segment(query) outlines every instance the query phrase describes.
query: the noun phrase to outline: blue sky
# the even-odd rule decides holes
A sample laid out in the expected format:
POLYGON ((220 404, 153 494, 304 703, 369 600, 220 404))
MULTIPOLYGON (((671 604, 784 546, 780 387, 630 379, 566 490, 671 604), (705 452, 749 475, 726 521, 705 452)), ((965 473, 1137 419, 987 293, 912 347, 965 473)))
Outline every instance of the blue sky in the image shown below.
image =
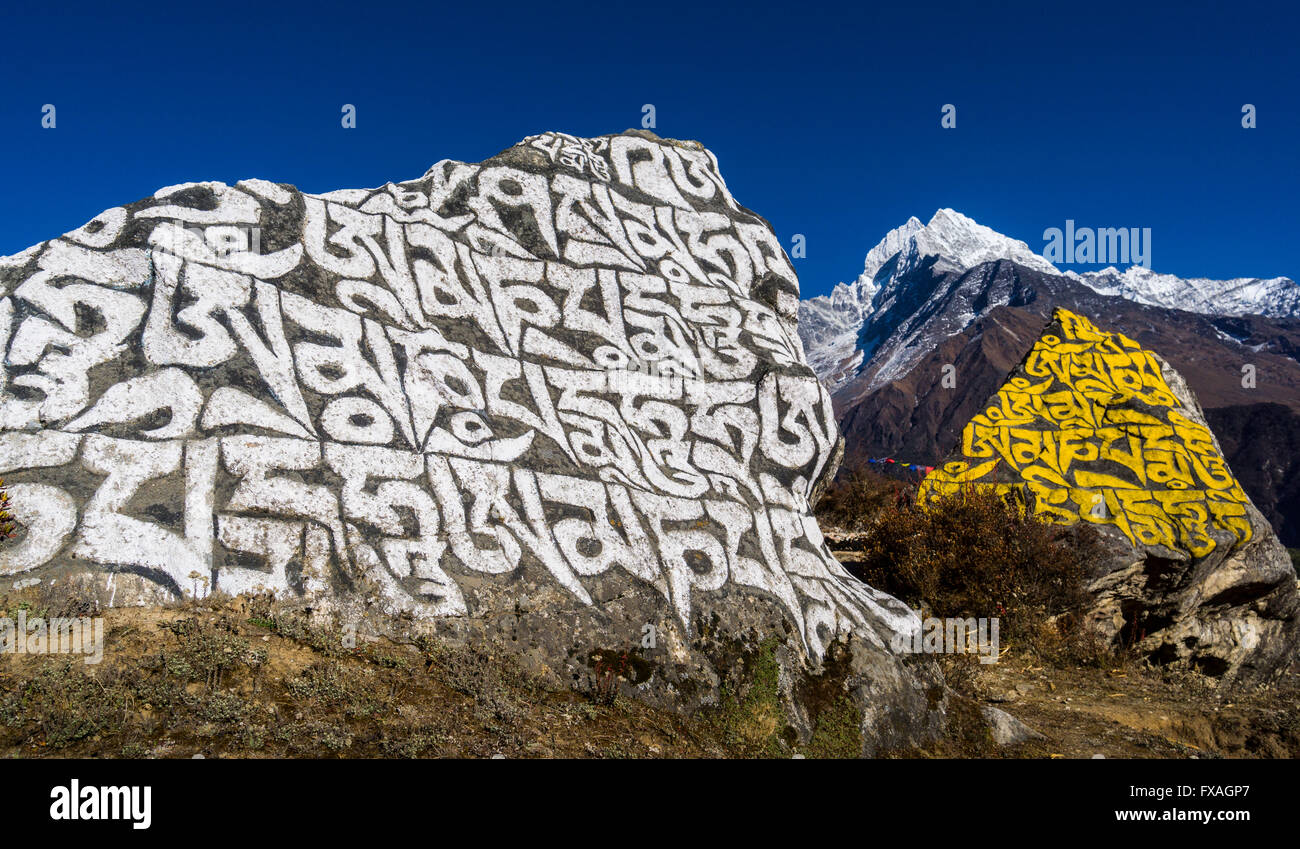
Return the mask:
POLYGON ((0 254, 11 253, 80 225, 101 211, 182 181, 260 177, 319 191, 415 178, 439 158, 479 161, 533 133, 551 129, 592 136, 640 125, 643 104, 654 103, 659 135, 700 140, 716 153, 737 200, 769 219, 787 246, 796 232, 807 237, 807 257, 796 261, 805 295, 819 294, 859 273, 863 255, 889 228, 948 206, 1042 251, 1044 230, 1073 219, 1078 226, 1152 228, 1152 268, 1185 276, 1300 276, 1296 199, 1300 189, 1300 73, 1295 66, 1297 13, 1244 2, 1213 4, 894 3, 880 8, 859 5, 572 2, 542 4, 191 4, 6 6, 0 68, 0 254), (957 128, 940 128, 941 106, 957 106, 957 128), (344 103, 357 107, 357 129, 339 126, 344 103), (1240 127, 1245 102, 1257 106, 1257 129, 1240 127), (41 129, 41 107, 57 107, 57 129, 41 129))

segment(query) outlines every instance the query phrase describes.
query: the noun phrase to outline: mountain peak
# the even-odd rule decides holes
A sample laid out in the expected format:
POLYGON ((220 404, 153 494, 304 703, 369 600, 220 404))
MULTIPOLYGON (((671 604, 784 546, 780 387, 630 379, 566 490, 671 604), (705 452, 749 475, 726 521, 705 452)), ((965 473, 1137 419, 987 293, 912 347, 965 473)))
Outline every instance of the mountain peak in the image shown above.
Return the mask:
POLYGON ((1004 235, 955 210, 939 207, 925 224, 913 215, 902 225, 889 231, 866 255, 862 272, 854 282, 837 284, 830 295, 811 298, 799 304, 799 331, 811 366, 833 391, 861 370, 878 351, 863 349, 859 333, 878 316, 898 303, 912 271, 931 261, 933 273, 963 273, 984 263, 1007 260, 1041 273, 1069 278, 1102 295, 1118 296, 1135 303, 1213 315, 1289 317, 1300 316, 1300 287, 1291 278, 1225 280, 1184 279, 1135 266, 1122 270, 1112 267, 1082 273, 1060 270, 1021 241, 1004 235))
MULTIPOLYGON (((904 224, 889 231, 881 241, 866 254, 863 271, 856 280, 854 285, 861 293, 869 289, 874 294, 874 279, 881 266, 901 250, 909 238, 926 227, 916 216, 911 216, 904 224)), ((863 300, 864 304, 870 300, 870 294, 863 300)))
POLYGON ((926 226, 935 226, 945 221, 950 221, 963 223, 976 224, 973 220, 959 212, 950 208, 939 208, 935 212, 926 226))
POLYGON ((997 259, 1010 259, 1040 271, 1059 273, 1055 266, 1035 253, 1023 242, 1005 236, 950 208, 939 208, 924 225, 918 217, 912 216, 902 225, 889 231, 866 255, 862 272, 852 284, 837 284, 831 296, 832 301, 861 313, 870 307, 872 300, 885 282, 877 279, 882 268, 897 255, 901 255, 909 268, 929 256, 939 256, 939 265, 950 270, 964 271, 981 263, 997 259))
POLYGON ((1048 273, 1060 273, 1054 266, 1036 253, 1024 242, 1010 238, 950 208, 941 208, 934 213, 927 225, 917 233, 913 265, 928 256, 938 256, 940 266, 949 270, 964 271, 979 264, 1000 259, 1009 259, 1031 268, 1048 273))
POLYGON ((1051 263, 1034 253, 1025 243, 1009 238, 952 209, 940 207, 925 224, 915 216, 890 231, 865 256, 862 273, 851 283, 838 283, 828 296, 818 296, 800 303, 799 331, 812 366, 820 376, 840 375, 830 383, 846 378, 863 362, 863 352, 857 349, 857 333, 869 316, 882 302, 892 300, 904 274, 933 255, 937 271, 963 272, 979 264, 1004 258, 1043 272, 1060 273, 1051 263))

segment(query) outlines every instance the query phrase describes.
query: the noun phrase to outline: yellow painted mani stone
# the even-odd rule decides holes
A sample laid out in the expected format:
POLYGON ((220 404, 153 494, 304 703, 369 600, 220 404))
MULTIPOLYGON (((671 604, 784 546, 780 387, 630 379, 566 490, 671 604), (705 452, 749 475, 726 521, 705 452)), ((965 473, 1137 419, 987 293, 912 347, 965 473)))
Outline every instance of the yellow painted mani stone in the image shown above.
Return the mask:
POLYGON ((1022 364, 963 430, 960 446, 942 466, 924 478, 919 496, 924 504, 980 487, 1023 492, 1036 515, 1061 524, 1083 522, 1114 527, 1136 546, 1161 546, 1202 558, 1222 542, 1236 548, 1252 538, 1246 506, 1250 502, 1221 455, 1193 400, 1179 398, 1165 380, 1160 359, 1124 335, 1100 330, 1085 317, 1057 308, 1050 324, 1022 364))

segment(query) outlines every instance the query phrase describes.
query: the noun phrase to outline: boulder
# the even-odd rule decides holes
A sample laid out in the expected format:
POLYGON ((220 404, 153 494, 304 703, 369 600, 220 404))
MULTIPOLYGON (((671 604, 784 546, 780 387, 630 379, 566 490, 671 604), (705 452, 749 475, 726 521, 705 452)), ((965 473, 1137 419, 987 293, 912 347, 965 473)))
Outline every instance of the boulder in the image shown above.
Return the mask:
POLYGON ((1043 519, 1064 524, 1087 523, 1099 531, 1103 550, 1091 572, 1092 624, 1110 641, 1135 646, 1156 662, 1185 665, 1226 681, 1260 683, 1294 659, 1300 634, 1300 609, 1295 570, 1270 525, 1242 491, 1186 382, 1160 357, 1121 334, 1102 331, 1085 318, 1058 308, 1037 342, 979 414, 965 426, 958 449, 922 483, 921 498, 930 502, 981 485, 1024 494, 1026 506, 1043 519))
POLYGON ((1027 742, 1045 739, 1044 735, 1030 727, 1010 714, 996 707, 986 705, 981 707, 981 713, 988 725, 994 744, 1000 747, 1008 747, 1027 742))
POLYGON ((925 739, 942 724, 944 701, 932 664, 907 662, 889 650, 894 636, 920 627, 905 605, 849 576, 829 553, 809 507, 842 455, 829 396, 807 365, 796 331, 798 278, 770 225, 733 199, 709 150, 631 130, 590 140, 553 132, 530 137, 480 165, 442 160, 417 180, 313 195, 259 179, 175 185, 139 202, 107 210, 79 229, 0 261, 0 326, 6 353, 0 411, 0 463, 22 531, 0 550, 0 576, 7 580, 89 579, 116 605, 211 594, 274 593, 328 622, 404 637, 418 632, 500 648, 558 686, 615 678, 628 693, 684 710, 718 703, 744 673, 775 662, 787 729, 807 739, 819 709, 800 696, 812 680, 851 697, 862 720, 864 752, 925 739))

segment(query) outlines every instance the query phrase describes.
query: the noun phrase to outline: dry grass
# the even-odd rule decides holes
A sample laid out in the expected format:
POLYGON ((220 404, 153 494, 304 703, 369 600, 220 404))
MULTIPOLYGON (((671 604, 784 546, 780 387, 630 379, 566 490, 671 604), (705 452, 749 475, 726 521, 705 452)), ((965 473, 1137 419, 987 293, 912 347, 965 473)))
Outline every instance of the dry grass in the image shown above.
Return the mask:
MULTIPOLYGON (((0 655, 0 756, 129 757, 396 757, 724 757, 741 754, 708 711, 687 718, 619 696, 598 702, 587 693, 546 690, 508 659, 427 639, 414 646, 362 638, 350 649, 338 630, 317 627, 292 609, 267 598, 239 599, 212 597, 200 603, 106 611, 103 663, 87 665, 79 655, 0 655)), ((51 614, 38 597, 0 597, 0 615, 26 609, 30 617, 51 614)), ((90 602, 74 598, 63 600, 76 609, 90 602)))

